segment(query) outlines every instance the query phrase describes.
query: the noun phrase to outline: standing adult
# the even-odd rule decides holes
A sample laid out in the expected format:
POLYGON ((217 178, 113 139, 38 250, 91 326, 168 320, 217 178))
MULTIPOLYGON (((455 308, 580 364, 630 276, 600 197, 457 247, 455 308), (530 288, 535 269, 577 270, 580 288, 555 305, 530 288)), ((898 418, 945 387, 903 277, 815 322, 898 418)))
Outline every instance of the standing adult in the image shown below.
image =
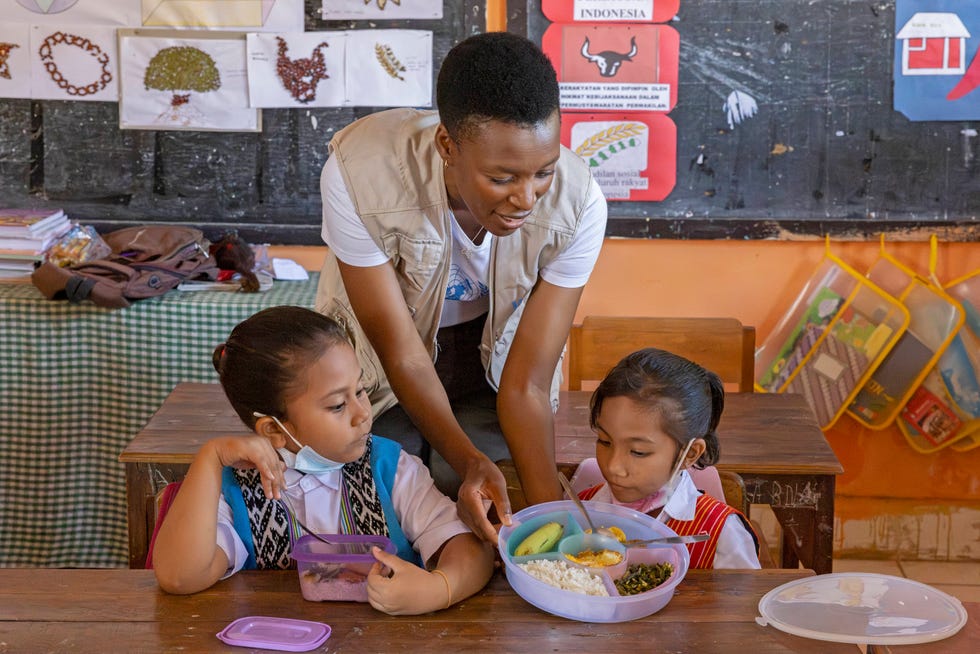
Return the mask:
POLYGON ((355 121, 334 135, 322 173, 323 237, 329 248, 318 288, 317 308, 346 325, 353 335, 376 418, 373 430, 426 457, 438 486, 452 495, 458 485, 458 513, 482 538, 496 538, 487 514, 488 499, 506 524, 511 514, 504 477, 493 462, 512 457, 529 503, 558 499, 562 494, 555 475, 553 412, 556 407, 562 351, 583 289, 600 251, 606 223, 606 203, 584 160, 560 145, 559 91, 554 67, 537 46, 521 36, 498 32, 472 36, 450 50, 439 72, 436 91, 438 112, 400 109, 379 112, 355 121))

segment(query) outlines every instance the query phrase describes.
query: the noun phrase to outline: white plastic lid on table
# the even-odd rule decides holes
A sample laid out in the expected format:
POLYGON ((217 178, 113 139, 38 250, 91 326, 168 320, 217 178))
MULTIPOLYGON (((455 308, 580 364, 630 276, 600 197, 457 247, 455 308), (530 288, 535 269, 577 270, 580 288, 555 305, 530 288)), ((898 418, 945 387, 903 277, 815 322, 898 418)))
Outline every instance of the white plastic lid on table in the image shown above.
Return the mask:
POLYGON ((818 640, 865 645, 896 645, 932 642, 952 636, 966 624, 967 614, 959 600, 926 584, 895 576, 870 573, 834 573, 799 579, 779 586, 762 597, 759 604, 759 624, 772 626, 788 633, 818 640))
POLYGON ((295 619, 261 616, 250 616, 235 620, 217 634, 218 638, 229 645, 294 652, 308 651, 318 647, 326 641, 331 632, 331 627, 325 623, 295 619))

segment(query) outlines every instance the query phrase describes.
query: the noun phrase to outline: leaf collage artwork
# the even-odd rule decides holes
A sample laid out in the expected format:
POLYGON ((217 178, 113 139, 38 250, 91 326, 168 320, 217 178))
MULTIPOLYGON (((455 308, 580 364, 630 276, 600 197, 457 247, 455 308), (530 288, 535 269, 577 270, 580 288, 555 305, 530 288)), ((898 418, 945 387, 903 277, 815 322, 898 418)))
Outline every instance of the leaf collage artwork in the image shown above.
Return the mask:
MULTIPOLYGON (((420 30, 306 30, 305 0, 18 0, 6 3, 0 29, 0 98, 119 102, 120 129, 261 131, 261 109, 354 106, 431 106, 432 32, 420 30)), ((325 19, 333 19, 340 11, 372 19, 442 18, 442 0, 332 0, 320 10, 325 19)))

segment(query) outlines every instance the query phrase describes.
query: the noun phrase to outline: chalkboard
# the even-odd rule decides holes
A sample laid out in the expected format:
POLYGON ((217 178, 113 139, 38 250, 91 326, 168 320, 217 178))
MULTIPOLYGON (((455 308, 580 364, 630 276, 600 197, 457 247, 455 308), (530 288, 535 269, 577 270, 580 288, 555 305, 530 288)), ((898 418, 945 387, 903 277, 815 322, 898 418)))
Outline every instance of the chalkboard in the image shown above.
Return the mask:
MULTIPOLYGON (((611 202, 608 235, 647 238, 793 238, 825 234, 862 240, 886 231, 894 238, 922 239, 933 233, 947 240, 976 240, 980 234, 980 138, 961 135, 970 125, 959 122, 912 122, 893 109, 892 84, 896 2, 838 0, 681 0, 679 13, 669 24, 680 33, 680 62, 677 106, 668 114, 677 126, 677 185, 665 200, 657 202, 611 202), (736 89, 749 93, 758 103, 758 114, 730 129, 724 109, 727 96, 736 89)), ((538 41, 550 23, 540 11, 540 0, 508 0, 508 29, 538 41)))
MULTIPOLYGON (((319 176, 333 132, 359 117, 379 110, 371 107, 262 110, 262 133, 119 130, 117 103, 0 99, 0 206, 63 207, 74 221, 93 225, 101 232, 130 225, 158 222, 198 225, 213 239, 234 227, 250 243, 321 244, 319 176)), ((486 30, 485 0, 444 0, 442 20, 326 21, 319 18, 320 0, 305 0, 305 31, 363 29, 420 29, 433 31, 433 86, 439 64, 452 46, 470 35, 486 30)))

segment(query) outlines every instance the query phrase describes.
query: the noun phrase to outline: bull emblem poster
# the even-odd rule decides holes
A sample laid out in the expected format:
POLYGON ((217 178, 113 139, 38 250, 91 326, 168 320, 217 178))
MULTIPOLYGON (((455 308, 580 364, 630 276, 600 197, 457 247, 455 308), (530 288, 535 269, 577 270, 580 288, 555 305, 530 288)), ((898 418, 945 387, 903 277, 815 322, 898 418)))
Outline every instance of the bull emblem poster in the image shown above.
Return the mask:
POLYGON ((542 48, 555 65, 558 76, 563 110, 654 111, 667 112, 676 106, 679 50, 679 35, 672 27, 652 24, 573 24, 550 24, 542 38, 542 48))
POLYGON ((894 60, 894 108, 913 121, 963 120, 980 120, 980 3, 951 0, 899 0, 896 5, 894 60))

